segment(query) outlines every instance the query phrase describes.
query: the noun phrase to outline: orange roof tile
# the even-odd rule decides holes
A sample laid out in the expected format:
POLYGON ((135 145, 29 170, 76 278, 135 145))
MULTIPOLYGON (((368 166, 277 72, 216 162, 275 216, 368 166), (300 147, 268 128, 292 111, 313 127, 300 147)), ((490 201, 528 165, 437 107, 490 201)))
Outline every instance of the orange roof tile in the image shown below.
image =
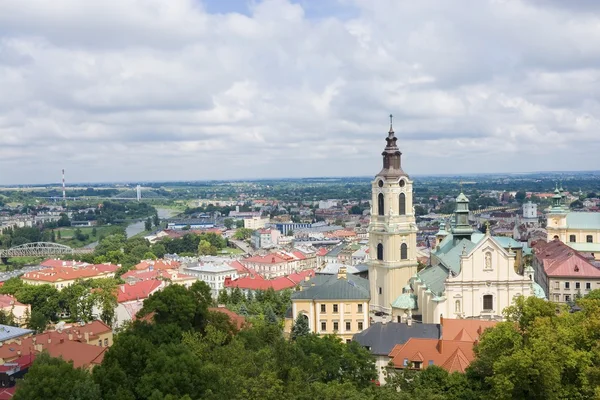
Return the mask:
POLYGON ((110 264, 85 264, 87 265, 63 266, 51 267, 36 271, 29 272, 23 275, 21 279, 46 282, 55 282, 80 279, 90 279, 104 276, 115 273, 119 266, 110 264))
POLYGON ((144 281, 140 281, 135 283, 124 284, 119 286, 117 294, 117 299, 119 303, 135 300, 139 300, 147 298, 153 293, 163 286, 164 286, 164 282, 156 280, 148 280, 144 281))

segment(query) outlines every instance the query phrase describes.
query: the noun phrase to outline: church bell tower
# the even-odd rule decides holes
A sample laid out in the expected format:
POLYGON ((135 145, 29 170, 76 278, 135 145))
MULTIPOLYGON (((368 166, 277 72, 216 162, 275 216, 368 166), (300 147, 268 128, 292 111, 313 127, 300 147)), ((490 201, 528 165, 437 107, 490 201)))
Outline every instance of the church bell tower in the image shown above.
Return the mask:
POLYGON ((390 128, 383 153, 383 168, 376 176, 372 183, 371 218, 369 228, 369 275, 371 299, 371 309, 391 313, 391 303, 402 294, 402 289, 417 271, 416 240, 417 229, 414 212, 413 201, 413 182, 401 167, 401 153, 398 147, 392 124, 392 118, 390 114, 390 128))

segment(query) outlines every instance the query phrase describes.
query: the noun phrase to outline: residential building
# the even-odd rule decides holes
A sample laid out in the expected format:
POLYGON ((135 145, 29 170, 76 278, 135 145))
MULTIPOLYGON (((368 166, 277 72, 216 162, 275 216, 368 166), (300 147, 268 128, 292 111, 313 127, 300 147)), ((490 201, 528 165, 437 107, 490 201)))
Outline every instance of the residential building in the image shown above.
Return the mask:
POLYGON ((583 296, 593 289, 600 289, 600 269, 593 265, 590 260, 558 239, 548 242, 540 241, 535 244, 533 251, 534 255, 532 265, 535 272, 535 279, 548 295, 549 300, 560 303, 572 302, 579 296, 583 296))
POLYGON ((26 337, 30 336, 35 333, 33 330, 16 327, 8 325, 0 325, 0 343, 4 343, 9 342, 26 337))
POLYGON ((277 291, 296 288, 304 281, 311 277, 315 274, 313 270, 304 270, 293 274, 292 274, 271 279, 266 279, 258 274, 253 274, 233 280, 226 278, 224 286, 230 291, 235 288, 239 288, 246 295, 251 292, 262 291, 270 289, 277 291))
POLYGON ((275 229, 258 229, 252 232, 251 239, 252 246, 256 249, 265 249, 272 248, 277 246, 281 235, 279 231, 275 229))
POLYGON ((431 264, 413 276, 403 289, 403 294, 392 303, 393 318, 400 322, 418 316, 425 323, 438 323, 442 317, 486 319, 501 320, 503 309, 511 305, 514 297, 519 295, 545 298, 545 291, 534 279, 535 272, 530 266, 521 274, 516 252, 512 248, 515 241, 510 238, 491 236, 489 227, 485 234, 475 233, 468 222, 469 199, 461 192, 456 200, 456 208, 453 225, 448 233, 431 254, 431 264))
POLYGON ((417 228, 413 203, 413 182, 403 170, 401 164, 401 153, 397 145, 397 139, 391 124, 387 139, 387 144, 382 154, 383 158, 383 167, 372 182, 371 218, 369 226, 369 277, 372 309, 391 313, 391 303, 402 294, 402 287, 417 271, 417 246, 416 242, 417 228))
POLYGON ((244 219, 244 228, 251 229, 253 230, 264 229, 269 222, 269 217, 253 216, 252 217, 244 219))
POLYGON ((71 266, 66 265, 46 268, 36 271, 25 273, 21 278, 26 284, 35 285, 49 284, 55 287, 59 291, 66 287, 73 285, 77 280, 83 280, 105 278, 114 277, 116 270, 121 266, 109 264, 102 264, 72 263, 71 266))
POLYGON ((169 260, 159 259, 155 260, 149 259, 151 260, 143 260, 134 267, 137 271, 143 270, 147 270, 151 271, 156 270, 174 270, 178 269, 181 265, 181 263, 177 261, 173 260, 169 260))
POLYGON ((378 322, 372 325, 365 330, 354 335, 352 340, 359 343, 368 350, 374 356, 376 368, 379 376, 379 382, 385 384, 386 371, 391 360, 390 355, 395 346, 404 344, 409 340, 413 338, 428 339, 437 339, 441 337, 441 326, 438 324, 427 324, 411 323, 400 323, 390 322, 386 323, 378 322))
POLYGON ((211 296, 215 299, 217 298, 221 290, 225 288, 225 282, 227 278, 234 280, 238 278, 238 273, 237 269, 227 264, 214 264, 207 263, 203 264, 199 264, 195 266, 186 266, 183 270, 186 274, 203 281, 211 288, 211 296))
POLYGON ((241 263, 247 268, 252 270, 266 278, 271 278, 288 275, 292 273, 300 270, 300 260, 293 255, 282 252, 274 252, 263 256, 257 255, 240 260, 241 263))
POLYGON ((440 322, 442 335, 438 338, 411 338, 403 344, 397 344, 389 354, 393 368, 421 370, 433 365, 440 367, 451 373, 456 372, 464 373, 466 369, 475 357, 472 347, 486 329, 494 326, 496 322, 490 321, 466 320, 461 319, 455 320, 441 318, 440 322))
POLYGON ((27 323, 26 319, 27 315, 31 315, 31 306, 27 304, 20 303, 14 296, 8 295, 0 295, 0 309, 7 314, 12 314, 15 320, 15 322, 22 326, 27 323))
POLYGON ((155 280, 144 280, 146 281, 133 282, 121 285, 119 285, 117 292, 117 298, 118 304, 115 311, 115 321, 113 325, 116 328, 120 327, 126 322, 131 321, 136 319, 136 315, 143 306, 143 302, 152 294, 162 289, 167 284, 163 281, 155 280))
MULTIPOLYGON (((305 282, 300 285, 301 290, 292 294, 292 309, 291 320, 294 321, 300 315, 307 319, 310 331, 319 334, 335 334, 347 342, 351 341, 354 335, 369 327, 369 305, 370 297, 368 280, 350 275, 342 268, 337 275, 320 274, 305 282)), ((291 329, 291 323, 287 323, 287 330, 291 329)))
POLYGON ((147 280, 160 280, 171 283, 183 285, 188 288, 199 279, 198 278, 190 275, 181 273, 176 270, 165 270, 161 269, 155 270, 150 269, 150 270, 129 270, 120 277, 127 282, 135 282, 147 280))

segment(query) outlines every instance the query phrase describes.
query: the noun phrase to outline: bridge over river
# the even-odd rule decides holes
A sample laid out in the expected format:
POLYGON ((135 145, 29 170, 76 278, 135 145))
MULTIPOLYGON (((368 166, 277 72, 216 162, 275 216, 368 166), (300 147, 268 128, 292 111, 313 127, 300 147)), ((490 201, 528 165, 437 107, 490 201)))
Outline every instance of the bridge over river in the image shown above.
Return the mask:
POLYGON ((78 254, 84 254, 93 252, 93 249, 87 248, 79 248, 75 249, 65 245, 49 242, 33 242, 13 247, 9 249, 0 249, 0 258, 4 264, 8 260, 6 259, 13 257, 47 257, 78 254))

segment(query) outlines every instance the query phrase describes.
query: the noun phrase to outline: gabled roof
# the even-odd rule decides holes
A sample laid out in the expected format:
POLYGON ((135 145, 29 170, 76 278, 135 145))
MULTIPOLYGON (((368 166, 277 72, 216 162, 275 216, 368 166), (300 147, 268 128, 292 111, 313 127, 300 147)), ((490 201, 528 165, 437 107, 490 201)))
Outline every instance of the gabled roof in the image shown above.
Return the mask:
POLYGON ((490 321, 471 319, 454 319, 444 318, 442 321, 442 338, 446 340, 456 340, 460 337, 473 341, 477 340, 486 329, 494 326, 498 323, 494 321, 490 321))
POLYGON ((147 298, 153 293, 161 287, 164 286, 164 282, 156 280, 146 280, 133 283, 119 285, 117 295, 117 299, 119 303, 135 300, 142 300, 147 298))
POLYGON ((469 341, 442 340, 436 339, 425 339, 411 338, 403 345, 396 345, 390 354, 391 360, 395 368, 404 368, 404 360, 406 359, 410 362, 422 362, 423 369, 431 365, 436 365, 445 369, 450 372, 464 372, 467 367, 470 363, 475 358, 473 350, 473 342, 469 341))
POLYGON ((534 247, 536 259, 543 265, 545 271, 548 276, 559 277, 589 278, 600 278, 600 270, 592 264, 581 254, 564 243, 558 240, 553 240, 547 243, 540 241, 534 247))
POLYGON ((369 348, 370 352, 375 355, 388 355, 396 345, 400 345, 405 343, 411 338, 426 338, 437 339, 440 335, 440 324, 421 324, 415 323, 410 326, 404 323, 388 323, 384 324, 379 322, 372 325, 368 328, 353 336, 353 341, 356 341, 363 346, 369 348))
POLYGON ((292 293, 292 300, 302 299, 323 300, 370 300, 369 280, 347 274, 345 278, 340 278, 336 275, 318 275, 302 285, 303 291, 292 293))

